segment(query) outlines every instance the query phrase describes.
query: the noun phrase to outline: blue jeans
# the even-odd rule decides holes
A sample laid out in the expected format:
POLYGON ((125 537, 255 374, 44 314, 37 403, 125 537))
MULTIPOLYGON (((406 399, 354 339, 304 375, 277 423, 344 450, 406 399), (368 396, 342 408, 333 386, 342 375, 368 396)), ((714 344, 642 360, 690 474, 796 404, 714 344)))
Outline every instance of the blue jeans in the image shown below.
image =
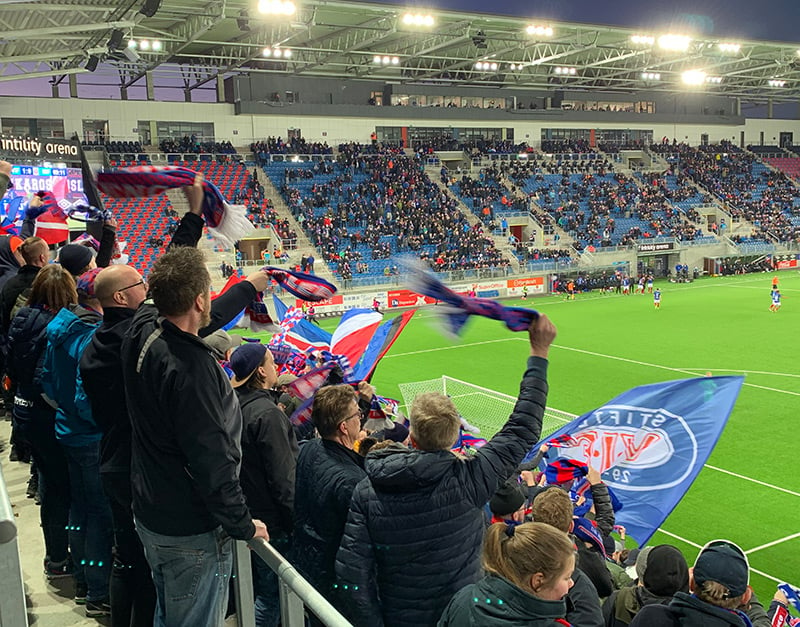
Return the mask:
POLYGON ((136 529, 142 542, 147 560, 151 569, 157 597, 154 627, 221 627, 224 622, 233 563, 233 542, 221 528, 202 534, 186 536, 169 536, 153 533, 136 520, 136 529))
POLYGON ((98 601, 107 600, 109 595, 109 580, 112 569, 113 526, 110 507, 102 486, 99 469, 100 455, 100 441, 81 446, 62 446, 68 462, 71 491, 69 534, 70 548, 75 569, 76 582, 87 584, 87 601, 98 601))
MULTIPOLYGON (((281 613, 280 606, 279 583, 277 575, 263 560, 253 552, 251 556, 253 570, 253 583, 255 599, 255 621, 256 627, 277 627, 280 623, 281 613)), ((288 555, 290 542, 286 535, 277 535, 270 538, 270 544, 284 556, 288 555)))

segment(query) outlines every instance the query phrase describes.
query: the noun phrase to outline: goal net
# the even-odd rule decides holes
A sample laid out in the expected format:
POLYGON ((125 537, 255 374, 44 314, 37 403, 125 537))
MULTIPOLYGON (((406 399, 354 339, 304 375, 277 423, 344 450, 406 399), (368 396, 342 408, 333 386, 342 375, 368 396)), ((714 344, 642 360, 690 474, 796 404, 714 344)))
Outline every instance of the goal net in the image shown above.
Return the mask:
MULTIPOLYGON (((444 375, 438 379, 400 384, 399 387, 407 413, 410 409, 413 399, 419 394, 427 392, 439 392, 450 396, 459 412, 468 423, 480 428, 482 437, 489 439, 504 425, 511 413, 516 402, 516 397, 505 394, 444 375)), ((547 407, 543 420, 542 437, 548 435, 576 417, 576 415, 547 407)))

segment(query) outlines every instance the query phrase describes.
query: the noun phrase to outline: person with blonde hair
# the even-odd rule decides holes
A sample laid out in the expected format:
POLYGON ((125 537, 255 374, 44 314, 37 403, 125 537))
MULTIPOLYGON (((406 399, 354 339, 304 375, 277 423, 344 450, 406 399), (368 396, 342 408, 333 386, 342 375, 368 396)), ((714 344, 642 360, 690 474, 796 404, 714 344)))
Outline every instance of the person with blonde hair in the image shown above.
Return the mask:
POLYGON ((517 525, 511 521, 491 525, 487 531, 483 546, 482 564, 486 574, 479 582, 464 587, 451 600, 438 623, 438 627, 477 625, 487 627, 510 624, 536 626, 565 625, 563 620, 567 610, 564 597, 572 586, 571 576, 575 566, 575 548, 568 535, 547 524, 534 522, 517 525))
POLYGON ((549 348, 556 335, 556 328, 544 314, 529 326, 530 354, 512 415, 496 435, 468 459, 451 452, 459 434, 460 416, 451 398, 437 393, 422 394, 413 401, 410 413, 410 449, 391 447, 368 454, 365 460, 367 479, 359 483, 351 499, 348 520, 337 557, 336 570, 338 585, 346 600, 342 605, 354 625, 415 627, 435 624, 453 593, 481 578, 480 548, 485 528, 484 506, 501 485, 513 474, 525 455, 540 438, 547 393, 546 373, 549 348))

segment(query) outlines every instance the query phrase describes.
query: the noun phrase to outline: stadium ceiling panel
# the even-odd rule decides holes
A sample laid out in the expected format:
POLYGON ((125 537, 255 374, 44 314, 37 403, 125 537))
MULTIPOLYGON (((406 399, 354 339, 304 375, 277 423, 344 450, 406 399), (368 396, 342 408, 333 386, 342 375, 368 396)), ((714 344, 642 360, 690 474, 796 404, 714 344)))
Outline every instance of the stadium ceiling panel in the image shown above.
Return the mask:
MULTIPOLYGON (((706 37, 662 37, 669 33, 642 33, 627 28, 556 22, 533 23, 517 17, 442 11, 408 20, 405 7, 352 1, 297 0, 296 9, 290 16, 271 16, 260 13, 257 0, 48 0, 40 2, 0 0, 0 81, 48 75, 57 83, 69 74, 87 72, 99 63, 101 71, 113 70, 122 88, 131 86, 148 74, 164 80, 178 76, 186 89, 193 89, 217 78, 240 73, 262 73, 389 82, 597 91, 682 93, 688 90, 739 97, 748 102, 800 100, 800 45, 757 41, 730 41, 706 37), (150 18, 141 10, 146 2, 157 7, 150 18), (696 83, 688 88, 685 79, 696 83)), ((276 0, 260 0, 264 5, 276 0)))

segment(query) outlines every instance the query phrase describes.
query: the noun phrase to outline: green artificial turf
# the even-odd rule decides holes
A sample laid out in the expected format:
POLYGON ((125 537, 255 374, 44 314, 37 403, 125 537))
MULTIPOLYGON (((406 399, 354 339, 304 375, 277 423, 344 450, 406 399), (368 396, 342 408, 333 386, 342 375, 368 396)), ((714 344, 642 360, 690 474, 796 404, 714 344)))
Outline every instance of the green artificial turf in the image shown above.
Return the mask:
MULTIPOLYGON (((800 584, 800 539, 795 518, 800 502, 795 426, 800 405, 800 375, 797 367, 800 320, 800 272, 779 272, 783 306, 777 314, 769 311, 772 274, 705 278, 689 284, 656 283, 662 289, 662 309, 654 311, 652 295, 581 294, 572 302, 555 295, 504 303, 532 307, 548 314, 559 330, 550 355, 548 407, 576 414, 584 413, 637 385, 704 375, 746 374, 745 383, 722 437, 702 473, 650 543, 670 542, 683 550, 691 562, 704 542, 722 537, 735 541, 747 551, 752 568, 768 576, 753 573, 753 586, 766 607, 775 589, 774 578, 800 584)), ((509 332, 500 322, 474 318, 458 341, 442 336, 437 327, 435 306, 420 309, 377 369, 372 380, 380 395, 402 399, 397 385, 448 376, 515 397, 528 353, 527 334, 509 332)), ((321 324, 332 331, 339 320, 328 319, 321 324)), ((508 414, 491 418, 499 428, 508 414)))

